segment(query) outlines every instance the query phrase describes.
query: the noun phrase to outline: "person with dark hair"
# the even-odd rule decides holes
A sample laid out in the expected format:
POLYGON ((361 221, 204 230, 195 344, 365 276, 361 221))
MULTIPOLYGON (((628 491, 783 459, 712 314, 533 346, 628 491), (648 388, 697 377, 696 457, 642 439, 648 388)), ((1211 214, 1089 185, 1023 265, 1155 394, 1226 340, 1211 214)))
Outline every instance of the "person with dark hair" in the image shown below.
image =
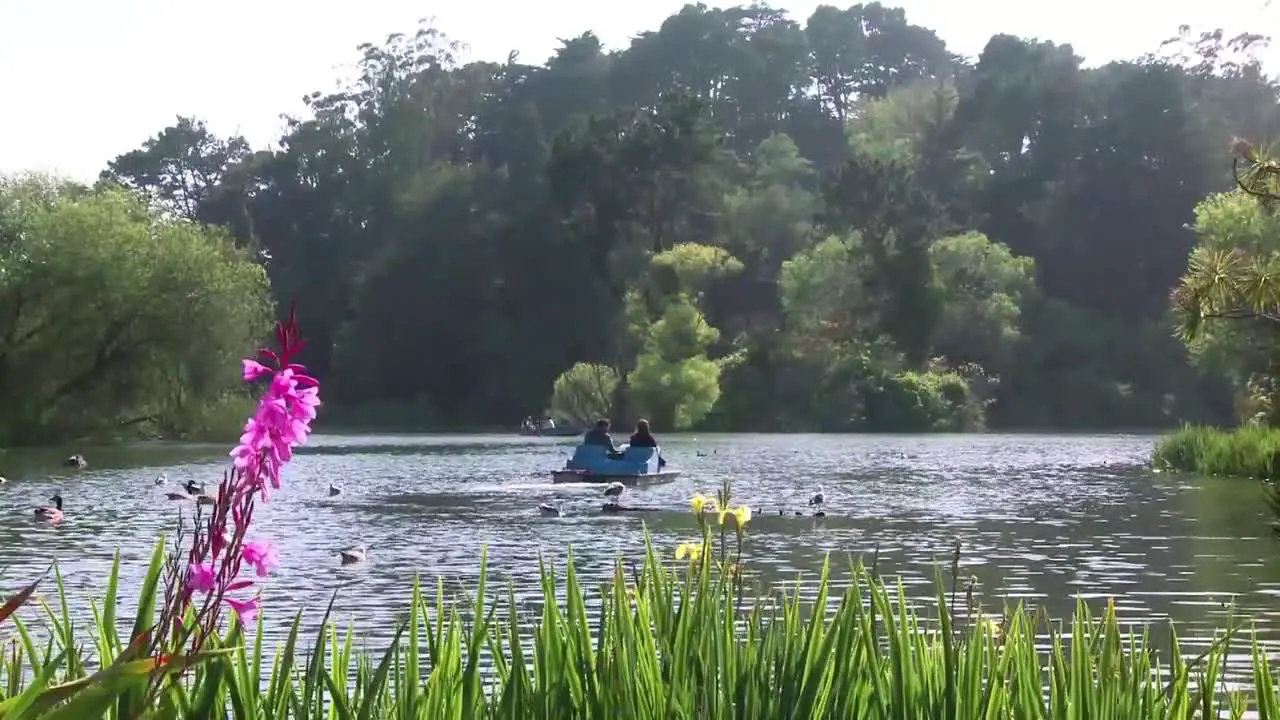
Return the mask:
MULTIPOLYGON (((639 419, 636 424, 636 428, 629 441, 630 447, 644 447, 657 448, 659 447, 655 437, 651 434, 649 422, 645 419, 639 419)), ((659 467, 665 466, 666 462, 664 458, 659 457, 659 467)))
POLYGON ((635 433, 631 435, 629 445, 635 447, 649 447, 656 448, 658 445, 656 440, 651 433, 649 422, 645 419, 639 419, 636 424, 635 433))
POLYGON ((583 445, 598 445, 606 448, 611 458, 620 455, 609 432, 610 428, 610 422, 606 419, 601 419, 596 422, 595 427, 586 433, 583 440, 583 445))

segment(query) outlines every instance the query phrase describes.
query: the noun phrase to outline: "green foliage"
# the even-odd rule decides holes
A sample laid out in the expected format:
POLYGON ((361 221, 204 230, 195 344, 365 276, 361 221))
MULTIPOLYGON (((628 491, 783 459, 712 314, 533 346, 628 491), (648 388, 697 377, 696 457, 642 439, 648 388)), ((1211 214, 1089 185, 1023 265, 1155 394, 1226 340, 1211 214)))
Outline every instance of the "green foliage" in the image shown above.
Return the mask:
POLYGON ((887 378, 881 387, 868 398, 869 412, 875 427, 882 427, 891 432, 955 432, 983 429, 982 407, 973 402, 968 381, 956 372, 906 371, 887 378))
MULTIPOLYGON (((10 718, 226 718, 248 720, 266 717, 412 718, 467 717, 630 717, 658 707, 667 715, 708 718, 849 717, 882 718, 925 717, 1067 717, 1075 708, 1103 708, 1123 718, 1241 717, 1247 710, 1271 717, 1280 705, 1267 655, 1230 627, 1193 660, 1187 660, 1175 637, 1167 665, 1158 664, 1145 630, 1124 632, 1110 603, 1099 617, 1080 599, 1069 628, 1018 605, 993 618, 974 605, 954 607, 940 582, 930 615, 919 614, 907 603, 902 586, 880 580, 874 567, 851 566, 852 579, 837 592, 826 564, 816 586, 815 605, 836 610, 815 614, 796 588, 756 597, 749 563, 719 561, 709 536, 681 549, 672 563, 650 546, 633 575, 620 565, 598 592, 582 586, 571 557, 562 575, 542 564, 540 609, 528 614, 510 591, 491 593, 482 557, 480 580, 470 601, 447 596, 442 585, 427 593, 415 583, 406 617, 385 650, 365 654, 352 631, 340 632, 326 612, 312 641, 302 638, 300 614, 273 658, 262 645, 261 620, 254 638, 235 625, 214 651, 161 664, 135 656, 117 627, 118 559, 92 628, 76 627, 63 597, 60 611, 44 608, 54 633, 42 647, 21 622, 0 668, 0 711, 10 718), (1249 652, 1256 691, 1221 690, 1226 659, 1230 653, 1249 652), (157 707, 132 705, 133 693, 158 674, 162 690, 157 707)), ((149 584, 140 596, 144 629, 157 587, 149 584)), ((749 528, 749 515, 724 514, 738 528, 749 528)), ((158 547, 149 577, 157 577, 163 550, 158 547)))
POLYGON ((1244 189, 1208 196, 1196 209, 1197 244, 1188 261, 1187 270, 1173 296, 1177 333, 1201 366, 1223 374, 1232 380, 1243 420, 1261 419, 1273 425, 1280 421, 1280 387, 1276 383, 1275 364, 1280 355, 1277 333, 1280 326, 1280 218, 1268 204, 1244 189))
POLYGON ((155 213, 130 194, 116 190, 90 191, 37 178, 0 179, 0 372, 0 403, 7 409, 0 424, 0 444, 45 442, 97 434, 111 435, 144 429, 178 435, 204 432, 219 405, 234 404, 239 387, 238 358, 252 352, 268 326, 272 310, 265 271, 222 232, 155 213))
MULTIPOLYGON (((104 178, 137 190, 168 212, 227 227, 239 244, 262 252, 276 298, 305 307, 312 344, 302 359, 354 418, 387 414, 462 427, 504 425, 543 408, 556 377, 577 363, 604 364, 621 373, 612 410, 630 421, 630 373, 640 365, 646 335, 673 297, 684 293, 721 337, 705 353, 722 370, 720 398, 702 421, 723 429, 877 429, 864 402, 900 373, 929 373, 935 357, 970 382, 970 395, 993 426, 1135 427, 1230 419, 1230 389, 1263 388, 1268 352, 1240 352, 1263 335, 1223 338, 1193 366, 1183 345, 1168 335, 1169 296, 1199 239, 1187 229, 1197 203, 1236 179, 1258 198, 1278 191, 1276 163, 1262 152, 1239 153, 1234 169, 1220 151, 1236 132, 1254 139, 1280 136, 1280 88, 1249 55, 1263 42, 1258 36, 1183 35, 1147 58, 1086 68, 1071 46, 995 34, 973 61, 956 56, 938 35, 894 8, 871 2, 795 18, 771 6, 685 7, 614 51, 591 32, 563 40, 547 62, 457 62, 453 43, 429 26, 362 47, 353 78, 334 92, 316 93, 271 149, 252 153, 239 138, 216 138, 196 119, 183 118, 110 164, 104 178), (711 271, 727 256, 742 264, 733 272, 711 271)), ((1264 276, 1269 264, 1197 253, 1196 265, 1264 276)), ((648 359, 646 375, 681 378, 675 367, 648 359)), ((702 364, 690 391, 709 389, 710 365, 702 364)))
POLYGON ((847 237, 830 236, 782 264, 778 281, 782 307, 790 327, 805 330, 815 330, 825 327, 860 333, 864 332, 872 310, 861 285, 868 272, 860 237, 855 234, 847 237))
POLYGON ((1280 430, 1251 424, 1229 431, 1201 426, 1185 426, 1161 439, 1154 450, 1152 464, 1155 469, 1206 475, 1251 478, 1280 481, 1280 430))
POLYGON ((961 363, 974 362, 996 372, 1010 367, 1021 336, 1021 319, 1024 302, 1036 292, 1034 259, 1014 256, 1007 246, 992 242, 981 233, 972 232, 961 235, 942 238, 933 243, 930 252, 943 293, 943 312, 932 343, 935 351, 952 361, 961 363))
MULTIPOLYGON (((682 293, 695 297, 701 294, 710 282, 741 272, 743 264, 722 248, 694 243, 682 243, 654 256, 651 262, 651 273, 670 276, 674 281, 671 291, 682 293)), ((667 284, 659 280, 659 286, 667 284)))
POLYGON ((1276 280, 1280 267, 1280 216, 1259 204, 1255 198, 1241 190, 1210 196, 1197 206, 1195 227, 1199 241, 1188 262, 1187 272, 1177 290, 1175 307, 1179 314, 1180 332, 1190 343, 1199 340, 1208 323, 1214 320, 1244 321, 1267 328, 1274 322, 1269 317, 1280 303, 1280 283, 1276 280))
POLYGON ((852 151, 866 153, 883 160, 901 160, 916 163, 931 149, 926 146, 933 136, 953 119, 960 97, 951 83, 921 80, 894 88, 884 99, 869 99, 861 103, 858 114, 847 123, 846 130, 852 151))
POLYGON ((553 416, 587 425, 599 418, 609 417, 612 400, 618 384, 618 376, 612 367, 598 364, 578 363, 558 377, 554 384, 551 402, 551 411, 553 416))
POLYGON ((641 413, 650 416, 660 427, 689 428, 708 414, 720 396, 720 365, 707 357, 706 350, 719 339, 719 332, 708 324, 700 311, 686 298, 681 296, 668 303, 661 317, 648 328, 642 349, 629 380, 632 394, 641 413))

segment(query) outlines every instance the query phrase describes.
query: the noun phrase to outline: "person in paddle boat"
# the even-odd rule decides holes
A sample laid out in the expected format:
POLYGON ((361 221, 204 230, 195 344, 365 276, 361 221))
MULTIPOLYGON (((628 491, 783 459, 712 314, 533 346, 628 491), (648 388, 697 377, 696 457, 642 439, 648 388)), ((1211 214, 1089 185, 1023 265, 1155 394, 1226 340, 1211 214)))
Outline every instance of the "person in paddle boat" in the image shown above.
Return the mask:
MULTIPOLYGON (((643 447, 658 448, 659 446, 655 438, 651 433, 649 422, 645 419, 639 419, 636 423, 635 431, 631 436, 629 440, 629 445, 633 447, 643 447)), ((665 459, 659 456, 658 462, 660 468, 666 465, 665 459)))
POLYGON ((608 454, 611 459, 620 459, 624 454, 616 447, 612 438, 609 432, 610 428, 610 421, 606 419, 601 419, 596 422, 595 427, 586 433, 583 440, 583 445, 597 445, 607 448, 608 454))

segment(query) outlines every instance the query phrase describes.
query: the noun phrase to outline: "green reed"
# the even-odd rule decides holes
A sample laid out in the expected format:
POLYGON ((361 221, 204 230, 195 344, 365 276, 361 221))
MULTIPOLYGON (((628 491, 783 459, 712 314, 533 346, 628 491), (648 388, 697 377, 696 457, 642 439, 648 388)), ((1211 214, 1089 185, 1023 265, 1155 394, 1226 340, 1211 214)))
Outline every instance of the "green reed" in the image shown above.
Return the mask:
POLYGON ((1250 647, 1255 691, 1228 692, 1222 676, 1233 634, 1229 629, 1199 659, 1185 660, 1174 636, 1163 667, 1149 646, 1146 632, 1123 632, 1111 605, 1098 618, 1080 601, 1067 630, 1018 605, 997 620, 956 621, 941 581, 931 615, 911 610, 900 584, 887 584, 858 564, 850 564, 851 584, 837 592, 825 563, 811 603, 802 602, 797 587, 742 600, 741 564, 723 565, 712 557, 710 531, 704 528, 704 549, 690 561, 672 562, 648 543, 643 561, 630 571, 617 564, 612 579, 592 591, 583 586, 570 559, 562 574, 541 566, 542 604, 539 617, 521 617, 510 587, 499 602, 489 601, 485 560, 471 601, 448 599, 441 581, 428 593, 415 583, 407 614, 386 649, 374 654, 355 651, 352 631, 340 632, 326 611, 317 634, 305 643, 298 614, 283 645, 264 653, 261 620, 252 640, 235 624, 214 649, 195 658, 149 658, 136 655, 152 626, 164 549, 159 543, 140 591, 137 615, 129 622, 117 616, 119 557, 85 635, 74 623, 55 569, 56 607, 39 601, 49 632, 41 643, 13 611, 33 599, 34 583, 0 607, 0 622, 12 620, 0 668, 0 718, 236 718, 422 719, 537 718, 840 719, 906 718, 1116 720, 1240 717, 1249 709, 1263 718, 1280 718, 1280 702, 1266 657, 1254 640, 1250 647), (137 705, 148 678, 160 674, 163 690, 153 706, 137 705))
POLYGON ((1153 452, 1152 465, 1158 469, 1201 474, 1272 480, 1280 480, 1280 429, 1252 425, 1248 425, 1228 431, 1208 427, 1187 425, 1160 439, 1153 452))

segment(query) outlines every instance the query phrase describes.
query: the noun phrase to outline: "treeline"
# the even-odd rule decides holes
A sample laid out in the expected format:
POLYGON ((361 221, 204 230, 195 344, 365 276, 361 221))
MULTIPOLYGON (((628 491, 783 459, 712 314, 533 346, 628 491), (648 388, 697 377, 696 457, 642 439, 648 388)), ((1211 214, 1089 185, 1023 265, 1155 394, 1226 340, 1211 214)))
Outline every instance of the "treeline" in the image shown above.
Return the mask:
POLYGON ((997 34, 975 61, 958 57, 928 28, 909 22, 901 10, 875 4, 819 8, 803 24, 763 4, 719 10, 691 4, 619 52, 606 51, 591 32, 567 41, 545 64, 454 62, 452 44, 430 28, 363 47, 357 76, 338 91, 309 96, 310 117, 292 120, 276 149, 253 151, 242 138, 215 138, 199 120, 184 118, 110 164, 102 181, 142 192, 163 213, 222 228, 263 261, 278 302, 297 302, 311 344, 305 361, 330 388, 330 421, 425 427, 509 425, 554 403, 563 414, 653 415, 659 429, 696 426, 724 430, 913 431, 996 427, 1091 428, 1148 427, 1233 418, 1232 378, 1204 363, 1193 364, 1172 329, 1169 298, 1194 245, 1193 208, 1209 193, 1231 187, 1229 139, 1274 137, 1280 129, 1277 83, 1249 58, 1262 37, 1183 34, 1148 57, 1086 69, 1070 47, 997 34))

